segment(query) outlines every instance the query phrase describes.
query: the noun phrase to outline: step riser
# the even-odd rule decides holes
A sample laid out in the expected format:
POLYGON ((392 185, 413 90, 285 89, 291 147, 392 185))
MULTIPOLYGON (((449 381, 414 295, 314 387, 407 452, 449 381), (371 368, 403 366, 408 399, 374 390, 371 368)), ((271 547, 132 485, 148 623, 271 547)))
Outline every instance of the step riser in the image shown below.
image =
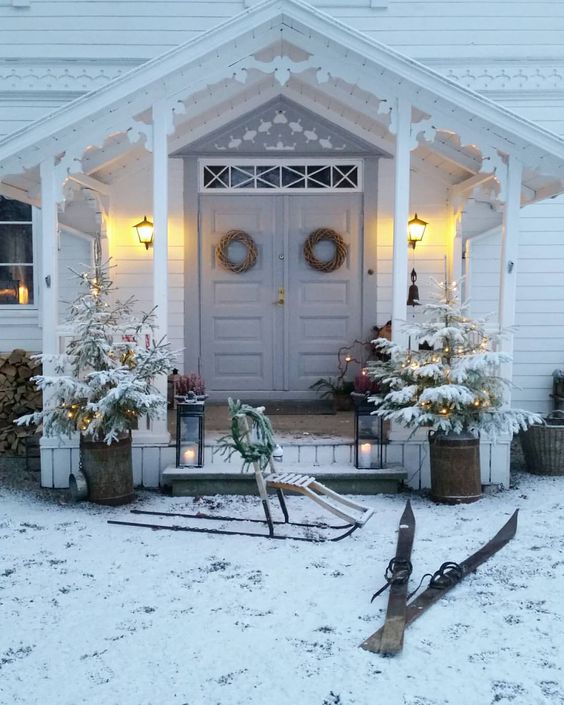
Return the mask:
MULTIPOLYGON (((224 476, 218 479, 204 478, 197 478, 172 481, 171 492, 173 496, 186 496, 227 495, 258 495, 256 483, 253 477, 242 476, 236 478, 224 476)), ((343 477, 329 480, 324 476, 322 480, 324 485, 341 494, 354 495, 393 494, 398 492, 402 483, 396 479, 386 479, 343 477)))
MULTIPOLYGON (((338 444, 326 443, 322 444, 286 445, 283 449, 283 466, 292 465, 301 465, 305 467, 312 467, 337 465, 344 466, 349 465, 354 467, 354 443, 342 443, 338 444)), ((237 471, 241 468, 241 458, 235 453, 230 459, 226 459, 217 445, 206 445, 204 453, 205 467, 212 470, 221 469, 237 471)))

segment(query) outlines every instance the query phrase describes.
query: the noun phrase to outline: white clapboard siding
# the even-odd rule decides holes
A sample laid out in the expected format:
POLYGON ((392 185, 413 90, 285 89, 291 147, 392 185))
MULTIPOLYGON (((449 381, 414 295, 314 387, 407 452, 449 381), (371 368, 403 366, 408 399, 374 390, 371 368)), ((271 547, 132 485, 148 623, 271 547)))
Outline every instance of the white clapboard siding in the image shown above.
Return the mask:
POLYGON ((67 315, 68 305, 84 290, 80 286, 78 277, 72 272, 82 272, 92 263, 92 238, 87 235, 83 236, 62 230, 60 238, 59 269, 59 321, 63 322, 67 315))
POLYGON ((531 121, 540 124, 545 128, 560 135, 564 135, 564 97, 557 93, 548 97, 545 93, 540 92, 537 96, 533 92, 526 96, 506 98, 499 96, 503 104, 511 110, 531 121))
MULTIPOLYGON (((444 185, 427 172, 419 171, 412 171, 411 182, 411 213, 417 212, 429 222, 423 242, 417 244, 415 252, 409 249, 409 272, 414 267, 418 277, 417 283, 421 301, 428 301, 433 294, 434 286, 432 280, 443 281, 445 270, 445 258, 449 225, 445 216, 446 190, 444 185)), ((377 282, 376 291, 376 314, 374 324, 382 327, 391 317, 391 301, 393 241, 393 162, 389 160, 381 160, 379 170, 377 234, 376 254, 377 258, 376 271, 377 282)), ((408 316, 410 320, 417 314, 417 309, 408 308, 408 316)), ((408 278, 408 286, 412 282, 408 278)))
POLYGON ((41 352, 41 332, 38 322, 38 312, 24 312, 22 311, 10 312, 3 309, 0 313, 0 353, 4 352, 8 352, 16 348, 20 348, 30 352, 41 352))
MULTIPOLYGON (((6 2, 0 4, 0 58, 95 58, 103 55, 106 60, 124 58, 147 59, 183 42, 233 16, 255 2, 241 0, 229 2, 193 2, 189 0, 118 0, 114 2, 91 0, 31 0, 28 8, 17 8, 6 2)), ((504 58, 510 57, 553 58, 564 54, 564 9, 560 1, 518 2, 511 0, 449 0, 390 0, 373 4, 368 0, 313 0, 312 4, 352 26, 415 57, 432 58, 459 56, 474 58, 504 58)))
POLYGON ((20 97, 0 98, 0 138, 42 117, 67 102, 76 95, 71 92, 68 98, 64 97, 47 97, 38 95, 37 97, 20 97))
MULTIPOLYGON (((564 199, 560 198, 523 209, 521 213, 519 258, 517 269, 516 331, 514 342, 514 378, 513 405, 544 412, 551 408, 552 370, 564 366, 564 246, 564 199)), ((492 285, 499 272, 500 230, 487 237, 475 239, 470 246, 470 296, 473 315, 481 315, 498 311, 497 288, 492 285)))
MULTIPOLYGON (((152 282, 153 262, 152 249, 147 250, 140 244, 132 226, 146 215, 152 220, 152 201, 151 156, 147 155, 140 163, 140 169, 134 173, 128 172, 126 176, 114 182, 111 194, 111 223, 110 252, 115 268, 113 277, 121 299, 133 295, 138 299, 140 310, 150 310, 153 306, 153 286, 152 282)), ((183 170, 182 159, 169 159, 169 184, 168 313, 168 338, 173 350, 182 350, 185 344, 184 325, 184 247, 183 170)), ((179 367, 183 358, 181 353, 178 357, 179 367)))

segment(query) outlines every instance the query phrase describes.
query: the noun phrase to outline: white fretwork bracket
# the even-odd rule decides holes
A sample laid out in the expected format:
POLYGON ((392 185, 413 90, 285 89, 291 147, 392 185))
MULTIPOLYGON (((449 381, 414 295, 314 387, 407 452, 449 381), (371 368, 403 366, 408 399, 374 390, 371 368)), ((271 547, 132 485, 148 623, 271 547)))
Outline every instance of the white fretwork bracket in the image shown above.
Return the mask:
POLYGON ((253 69, 265 74, 273 74, 281 86, 285 86, 292 75, 301 74, 313 69, 315 71, 316 79, 319 84, 325 83, 329 80, 330 74, 319 66, 319 61, 312 57, 308 59, 300 61, 296 61, 286 56, 279 56, 267 62, 258 60, 254 57, 250 57, 238 65, 233 78, 242 83, 246 83, 249 75, 249 71, 253 69))

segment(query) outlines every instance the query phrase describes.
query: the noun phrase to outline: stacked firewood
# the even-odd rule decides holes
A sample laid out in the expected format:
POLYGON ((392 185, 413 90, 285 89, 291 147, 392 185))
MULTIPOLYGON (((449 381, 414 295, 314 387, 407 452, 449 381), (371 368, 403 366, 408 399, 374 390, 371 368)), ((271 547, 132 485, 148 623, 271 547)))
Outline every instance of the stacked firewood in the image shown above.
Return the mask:
POLYGON ((35 427, 18 426, 14 424, 14 419, 24 414, 40 410, 42 403, 42 395, 31 380, 33 376, 41 373, 41 361, 32 359, 26 351, 17 348, 10 353, 0 354, 0 453, 17 454, 22 455, 25 450, 25 439, 35 433, 35 427))

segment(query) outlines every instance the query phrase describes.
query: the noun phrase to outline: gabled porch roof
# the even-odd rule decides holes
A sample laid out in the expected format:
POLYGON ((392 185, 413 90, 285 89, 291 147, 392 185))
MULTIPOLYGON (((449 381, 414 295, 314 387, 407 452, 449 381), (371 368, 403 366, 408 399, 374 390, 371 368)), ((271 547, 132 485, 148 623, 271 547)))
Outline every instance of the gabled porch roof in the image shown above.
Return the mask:
POLYGON ((152 108, 159 101, 168 111, 169 152, 177 151, 222 124, 217 118, 218 106, 230 104, 234 119, 237 115, 236 104, 247 110, 281 94, 301 101, 306 108, 315 105, 363 139, 373 142, 381 152, 393 153, 400 100, 410 104, 412 150, 418 148, 422 157, 458 165, 451 182, 460 193, 483 183, 489 174, 499 181, 509 154, 524 164, 522 202, 529 203, 564 191, 564 140, 428 68, 371 39, 299 0, 269 0, 114 80, 0 141, 0 179, 30 193, 37 178, 37 164, 54 157, 61 182, 73 174, 93 175, 110 160, 151 146, 152 108))

